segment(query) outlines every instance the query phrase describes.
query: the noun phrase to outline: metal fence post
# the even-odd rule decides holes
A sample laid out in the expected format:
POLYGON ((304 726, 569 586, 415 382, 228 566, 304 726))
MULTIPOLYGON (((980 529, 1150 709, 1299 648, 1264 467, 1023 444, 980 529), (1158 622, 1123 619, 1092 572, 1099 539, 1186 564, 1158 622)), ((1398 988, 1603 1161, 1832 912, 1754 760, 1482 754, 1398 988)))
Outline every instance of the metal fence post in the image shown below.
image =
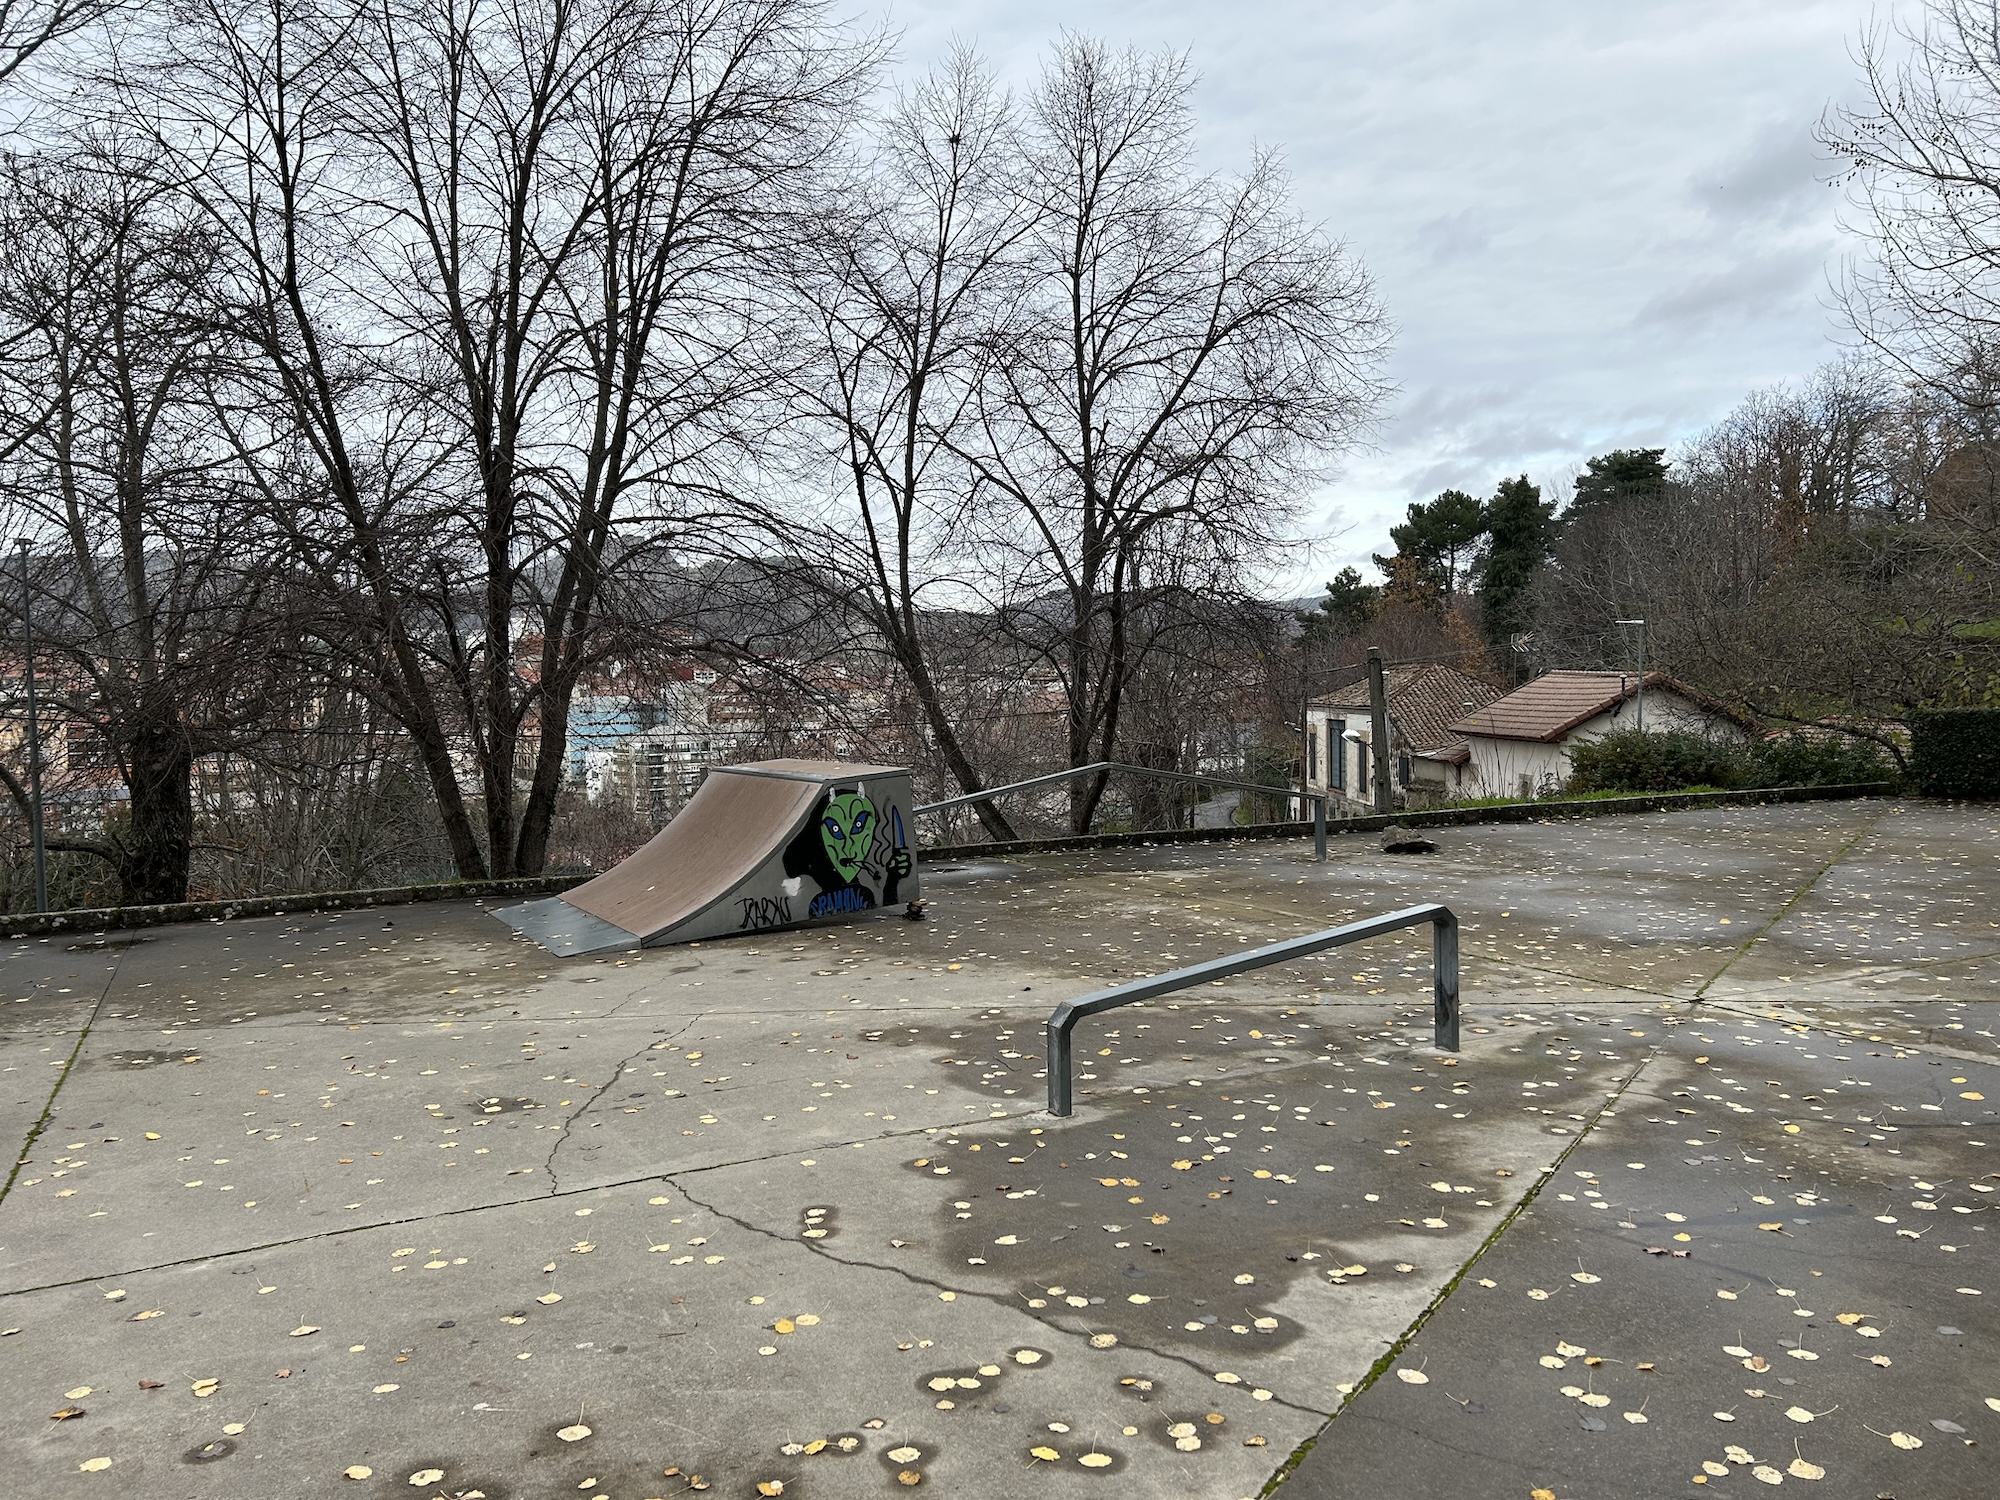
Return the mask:
POLYGON ((1326 798, 1322 795, 1314 798, 1314 830, 1316 861, 1325 862, 1327 855, 1326 798))

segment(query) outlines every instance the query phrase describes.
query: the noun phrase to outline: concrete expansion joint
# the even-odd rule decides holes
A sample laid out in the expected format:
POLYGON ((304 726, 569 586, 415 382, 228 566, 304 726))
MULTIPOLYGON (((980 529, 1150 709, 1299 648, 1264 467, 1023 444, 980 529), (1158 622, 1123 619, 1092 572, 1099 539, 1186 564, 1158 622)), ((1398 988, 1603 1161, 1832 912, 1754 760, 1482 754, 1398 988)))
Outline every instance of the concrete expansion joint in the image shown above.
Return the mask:
POLYGON ((1614 989, 1659 1000, 1688 1003, 1698 997, 1607 978, 1601 975, 1580 974, 1575 971, 1553 966, 1536 964, 1504 955, 1467 948, 1463 951, 1462 958, 1476 958, 1490 964, 1586 983, 1607 989, 1614 989))
POLYGON ((1694 1000, 1703 1001, 1708 990, 1723 978, 1733 966, 1770 933, 1780 926, 1826 875, 1834 869, 1863 840, 1871 835, 1891 810, 1885 807, 1844 842, 1839 849, 1788 898, 1764 925, 1749 935, 1715 972, 1695 990, 1694 1000))
MULTIPOLYGON (((1736 1001, 1703 1001, 1706 1008, 1753 1021, 1774 1021, 1801 1029, 1838 1037, 1858 1045, 1865 1045, 1870 1039, 1865 1029, 1855 1029, 1822 1016, 1794 1011, 1786 1007, 1760 1007, 1736 1001)), ((2000 1057, 1932 1040, 1919 1043, 1892 1043, 1899 1051, 1948 1057, 1957 1062, 1989 1067, 2000 1065, 2000 1057)))
POLYGON ((1607 1096, 1553 1160, 1543 1168, 1514 1206, 1503 1216, 1429 1302, 1352 1387, 1317 1431, 1300 1444, 1274 1473, 1259 1494, 1266 1497, 1279 1488, 1338 1419, 1391 1368, 1435 1314, 1450 1300, 1461 1283, 1532 1205, 1565 1164, 1661 1056, 1671 1032, 1648 1050, 1645 1057, 1607 1096))
POLYGON ((41 1135, 47 1128, 56 1112, 57 1100, 72 1072, 114 986, 125 955, 121 949, 114 960, 88 1016, 77 1034, 70 1052, 64 1060, 40 1113, 30 1128, 0 1190, 0 1205, 5 1203, 41 1135))

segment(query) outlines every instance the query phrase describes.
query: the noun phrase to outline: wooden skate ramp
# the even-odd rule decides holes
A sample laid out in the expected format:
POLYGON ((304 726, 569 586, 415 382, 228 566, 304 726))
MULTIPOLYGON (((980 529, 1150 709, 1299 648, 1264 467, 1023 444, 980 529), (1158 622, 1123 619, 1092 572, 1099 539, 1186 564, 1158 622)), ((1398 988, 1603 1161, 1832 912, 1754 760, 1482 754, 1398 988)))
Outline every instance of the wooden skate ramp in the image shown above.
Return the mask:
POLYGON ((723 898, 752 875, 773 849, 784 846, 820 794, 819 783, 729 774, 710 775, 680 814, 629 858, 599 877, 562 895, 565 902, 643 939, 671 928, 723 898))
MULTIPOLYGON (((668 825, 618 866, 560 896, 492 914, 562 956, 798 925, 818 883, 806 889, 783 868, 786 848, 802 833, 825 798, 839 791, 867 794, 879 814, 875 827, 885 849, 907 849, 908 772, 894 767, 799 760, 774 760, 712 769, 690 802, 668 825)), ((916 896, 916 875, 906 856, 898 888, 916 896)))

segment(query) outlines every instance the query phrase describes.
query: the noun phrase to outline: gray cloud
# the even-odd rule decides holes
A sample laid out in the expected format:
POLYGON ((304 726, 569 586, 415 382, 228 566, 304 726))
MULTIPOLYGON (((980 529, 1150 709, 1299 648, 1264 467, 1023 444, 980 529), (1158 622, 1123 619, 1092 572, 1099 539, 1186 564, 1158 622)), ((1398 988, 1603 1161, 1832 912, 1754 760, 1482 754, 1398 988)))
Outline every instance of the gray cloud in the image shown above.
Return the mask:
POLYGON ((1421 4, 1352 0, 933 0, 890 19, 905 26, 905 65, 919 66, 957 37, 974 41, 1017 86, 1031 83, 1044 45, 1065 26, 1114 41, 1187 49, 1200 76, 1198 145, 1207 164, 1227 170, 1258 144, 1282 147, 1302 209, 1348 241, 1374 272, 1402 335, 1391 371, 1406 393, 1367 450, 1304 507, 1337 541, 1298 564, 1309 585, 1329 564, 1366 559, 1407 504, 1448 485, 1484 493, 1501 477, 1524 472, 1558 486, 1590 455, 1618 446, 1670 444, 1717 419, 1755 386, 1804 374, 1832 353, 1821 266, 1839 251, 1836 192, 1824 186, 1809 130, 1831 100, 1854 93, 1850 48, 1877 0, 1510 0, 1426 0, 1421 4))

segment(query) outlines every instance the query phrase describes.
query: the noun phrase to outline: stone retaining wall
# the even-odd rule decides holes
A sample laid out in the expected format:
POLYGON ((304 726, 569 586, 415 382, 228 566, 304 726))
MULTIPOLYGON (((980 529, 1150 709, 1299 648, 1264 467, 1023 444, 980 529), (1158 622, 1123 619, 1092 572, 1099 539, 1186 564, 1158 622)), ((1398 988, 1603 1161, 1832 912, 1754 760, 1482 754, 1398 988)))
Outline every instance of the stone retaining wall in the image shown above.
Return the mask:
MULTIPOLYGON (((1473 807, 1443 808, 1328 820, 1328 837, 1379 831, 1394 824, 1412 828, 1539 821, 1716 806, 1756 805, 1893 795, 1894 783, 1880 783, 1801 787, 1698 793, 1666 793, 1590 799, 1541 801, 1473 807)), ((1312 835, 1313 823, 1304 820, 1224 828, 1095 835, 943 846, 924 849, 919 857, 926 861, 994 855, 1108 848, 1130 845, 1202 843, 1243 838, 1293 838, 1312 835)))
MULTIPOLYGON (((0 918, 0 924, 12 938, 132 929, 180 923, 330 911, 446 900, 525 900, 566 891, 593 877, 586 874, 502 880, 444 882, 414 886, 16 915, 0 918)), ((1675 793, 1573 801, 1554 801, 1431 810, 1329 820, 1328 837, 1379 831, 1394 823, 1413 828, 1532 821, 1690 808, 1845 799, 1893 794, 1891 782, 1852 785, 1784 788, 1737 792, 1675 793)), ((1311 822, 1287 822, 1226 828, 1113 834, 934 847, 917 852, 923 862, 1009 854, 1109 848, 1130 845, 1189 844, 1249 838, 1293 838, 1312 835, 1311 822)))

